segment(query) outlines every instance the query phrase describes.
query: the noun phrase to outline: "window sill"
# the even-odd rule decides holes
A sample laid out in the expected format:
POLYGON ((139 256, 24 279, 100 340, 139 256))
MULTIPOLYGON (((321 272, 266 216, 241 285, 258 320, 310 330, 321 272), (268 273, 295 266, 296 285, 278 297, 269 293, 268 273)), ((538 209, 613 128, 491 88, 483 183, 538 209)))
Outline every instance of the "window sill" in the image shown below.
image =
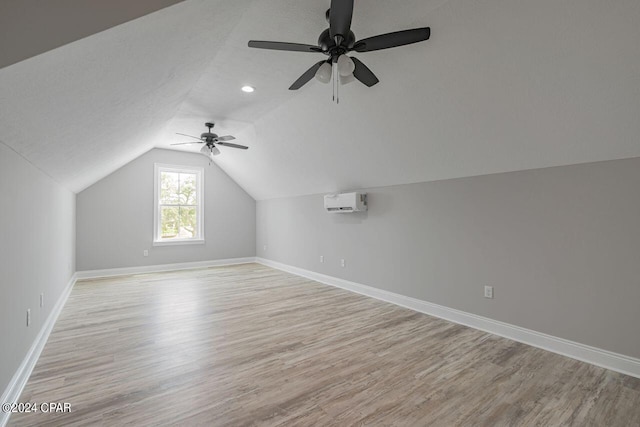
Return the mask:
POLYGON ((152 245, 155 246, 164 246, 183 245, 200 244, 204 244, 206 240, 202 239, 185 239, 183 240, 159 240, 153 241, 152 245))

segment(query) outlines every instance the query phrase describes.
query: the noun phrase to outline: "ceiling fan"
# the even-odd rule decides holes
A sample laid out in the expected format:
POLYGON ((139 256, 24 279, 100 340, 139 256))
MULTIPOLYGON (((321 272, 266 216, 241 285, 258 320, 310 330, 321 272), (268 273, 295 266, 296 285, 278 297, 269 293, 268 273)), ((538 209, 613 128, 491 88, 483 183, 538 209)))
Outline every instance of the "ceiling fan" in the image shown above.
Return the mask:
POLYGON ((242 145, 226 142, 228 141, 235 140, 235 137, 230 135, 222 136, 212 133, 212 128, 216 125, 210 121, 204 124, 208 128, 207 132, 202 133, 200 137, 179 133, 177 135, 185 136, 196 139, 199 141, 176 143, 170 145, 186 145, 200 143, 204 143, 203 147, 200 149, 200 153, 206 156, 212 160, 214 156, 219 155, 220 152, 216 145, 223 146, 247 150, 249 147, 242 145))
POLYGON ((355 51, 361 53, 401 46, 428 40, 430 36, 430 28, 426 27, 394 32, 363 39, 358 41, 350 28, 352 19, 354 0, 331 0, 330 8, 326 13, 326 18, 329 23, 329 28, 322 32, 319 37, 317 46, 305 44, 281 42, 252 40, 248 42, 248 46, 254 48, 315 53, 321 53, 327 55, 328 59, 317 62, 290 86, 288 90, 297 90, 311 80, 314 76, 323 83, 327 83, 331 80, 333 64, 337 66, 339 77, 345 83, 355 78, 370 88, 380 81, 369 68, 356 58, 347 56, 348 52, 355 51))

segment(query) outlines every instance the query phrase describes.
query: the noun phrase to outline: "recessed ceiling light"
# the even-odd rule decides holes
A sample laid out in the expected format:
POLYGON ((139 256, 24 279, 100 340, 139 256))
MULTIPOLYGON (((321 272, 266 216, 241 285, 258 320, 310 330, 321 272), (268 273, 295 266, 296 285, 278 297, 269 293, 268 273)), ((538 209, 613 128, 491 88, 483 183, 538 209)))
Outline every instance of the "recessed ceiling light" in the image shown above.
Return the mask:
POLYGON ((254 87, 246 85, 242 87, 241 90, 247 93, 250 93, 255 91, 254 87))

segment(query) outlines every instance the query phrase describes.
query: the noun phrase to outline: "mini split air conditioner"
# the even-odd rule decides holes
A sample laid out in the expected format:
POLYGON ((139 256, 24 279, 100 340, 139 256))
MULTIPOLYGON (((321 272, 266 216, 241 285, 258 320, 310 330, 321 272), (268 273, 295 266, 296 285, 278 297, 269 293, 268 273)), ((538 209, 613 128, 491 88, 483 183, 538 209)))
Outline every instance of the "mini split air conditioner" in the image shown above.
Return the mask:
POLYGON ((346 213, 363 211, 367 211, 367 197, 366 193, 359 193, 354 192, 350 193, 347 193, 324 195, 324 205, 327 212, 334 213, 346 213))

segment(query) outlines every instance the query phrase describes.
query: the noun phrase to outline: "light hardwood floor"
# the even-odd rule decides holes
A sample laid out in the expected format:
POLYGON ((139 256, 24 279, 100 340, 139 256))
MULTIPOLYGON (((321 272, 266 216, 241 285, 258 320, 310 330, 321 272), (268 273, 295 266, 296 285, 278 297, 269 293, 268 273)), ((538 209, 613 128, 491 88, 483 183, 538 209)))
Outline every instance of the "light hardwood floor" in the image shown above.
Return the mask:
POLYGON ((71 414, 13 414, 9 425, 220 425, 312 426, 385 425, 412 426, 523 425, 640 426, 640 380, 535 348, 255 264, 77 282, 20 400, 24 402, 70 402, 71 414))

